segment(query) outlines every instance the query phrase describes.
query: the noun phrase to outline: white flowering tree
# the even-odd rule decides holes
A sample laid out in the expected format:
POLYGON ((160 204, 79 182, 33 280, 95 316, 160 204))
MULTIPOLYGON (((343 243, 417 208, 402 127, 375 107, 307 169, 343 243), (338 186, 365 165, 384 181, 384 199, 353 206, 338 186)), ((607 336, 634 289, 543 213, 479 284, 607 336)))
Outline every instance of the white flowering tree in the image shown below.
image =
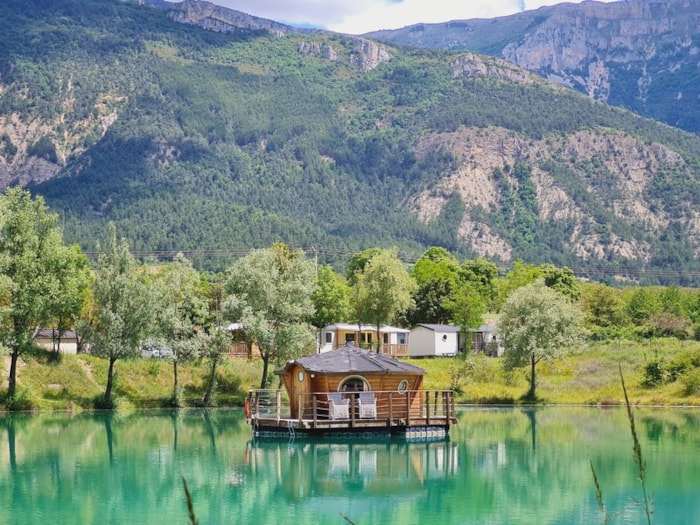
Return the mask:
POLYGON ((582 311, 562 294, 546 286, 544 280, 540 279, 535 282, 514 290, 504 304, 499 320, 499 330, 505 346, 504 369, 509 370, 530 365, 529 380, 529 389, 525 397, 529 400, 536 400, 536 365, 543 360, 554 359, 581 341, 585 333, 582 311))

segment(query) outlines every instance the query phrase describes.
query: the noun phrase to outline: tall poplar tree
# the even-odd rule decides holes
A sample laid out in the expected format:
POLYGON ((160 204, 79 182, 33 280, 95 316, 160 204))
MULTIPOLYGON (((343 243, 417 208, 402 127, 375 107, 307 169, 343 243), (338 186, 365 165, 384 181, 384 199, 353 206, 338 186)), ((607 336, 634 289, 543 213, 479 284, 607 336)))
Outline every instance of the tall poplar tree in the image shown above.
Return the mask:
POLYGON ((314 351, 315 343, 314 328, 306 321, 312 317, 314 311, 312 296, 315 289, 315 266, 313 261, 306 258, 301 250, 291 251, 286 245, 278 243, 267 249, 255 250, 234 263, 228 271, 225 286, 226 297, 224 305, 225 313, 230 320, 241 323, 246 339, 257 347, 263 362, 263 367, 260 388, 267 388, 269 364, 280 364, 288 360, 314 351))
POLYGON ((173 351, 171 358, 173 370, 173 391, 171 402, 175 407, 182 404, 178 375, 178 364, 193 360, 199 356, 206 338, 205 331, 209 322, 207 287, 200 274, 181 252, 175 256, 173 263, 163 266, 155 277, 154 281, 158 302, 156 321, 159 336, 173 351))
POLYGON ((563 295, 555 290, 546 286, 544 280, 540 279, 532 283, 517 289, 511 294, 502 309, 499 321, 499 329, 505 345, 504 368, 507 370, 530 365, 529 379, 530 385, 525 398, 529 400, 536 400, 536 365, 543 360, 549 360, 559 356, 569 348, 581 341, 585 332, 582 312, 563 295))
MULTIPOLYGON (((62 234, 57 225, 58 217, 50 211, 41 197, 32 198, 28 191, 18 188, 10 188, 0 196, 0 341, 10 352, 10 367, 8 383, 8 399, 14 399, 16 394, 18 359, 31 347, 33 339, 39 329, 54 318, 52 309, 64 294, 68 295, 71 282, 79 268, 76 248, 64 246, 62 234)), ((79 301, 71 306, 79 311, 79 301)), ((78 312, 64 310, 67 316, 78 312)))
MULTIPOLYGON (((312 297, 314 308, 314 313, 310 319, 311 324, 317 329, 319 336, 323 327, 336 322, 344 322, 350 320, 352 316, 350 305, 350 288, 344 276, 335 272, 330 265, 323 265, 318 268, 316 276, 316 287, 312 297)), ((321 342, 319 339, 319 347, 321 342)))
POLYGON ((154 331, 154 317, 156 310, 155 298, 144 274, 129 250, 127 240, 123 238, 118 242, 114 224, 110 223, 108 245, 103 249, 98 246, 98 260, 93 289, 94 305, 91 322, 85 327, 87 340, 91 343, 91 353, 108 360, 107 382, 101 406, 111 407, 115 363, 120 359, 137 357, 142 341, 154 331))
POLYGON ((376 351, 381 352, 382 343, 381 336, 381 326, 391 321, 398 313, 406 311, 413 303, 412 294, 416 286, 414 279, 410 276, 405 266, 398 258, 396 249, 381 250, 371 257, 362 271, 356 273, 354 298, 358 321, 362 323, 371 323, 376 329, 376 351))

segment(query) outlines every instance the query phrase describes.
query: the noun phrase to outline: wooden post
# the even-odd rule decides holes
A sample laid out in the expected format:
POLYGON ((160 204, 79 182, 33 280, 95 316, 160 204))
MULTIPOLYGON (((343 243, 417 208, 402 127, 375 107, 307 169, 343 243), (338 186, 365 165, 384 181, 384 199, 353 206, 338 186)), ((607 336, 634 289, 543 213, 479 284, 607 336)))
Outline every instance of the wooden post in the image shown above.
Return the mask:
POLYGON ((279 422, 281 418, 281 390, 278 389, 276 392, 276 416, 277 422, 279 422))
POLYGON ((355 427, 355 409, 356 399, 355 395, 350 395, 350 401, 349 405, 351 422, 351 427, 355 427))
POLYGON ((411 404, 410 397, 408 392, 406 392, 406 425, 410 424, 410 419, 411 413, 410 415, 411 404))
POLYGON ((303 419, 304 409, 303 394, 299 394, 298 405, 298 418, 300 426, 301 427, 303 419))
POLYGON ((314 393, 312 398, 313 419, 313 423, 315 429, 317 425, 317 394, 314 393))
POLYGON ((393 420, 393 406, 392 402, 393 398, 393 392, 389 392, 388 399, 389 411, 389 415, 388 422, 389 420, 389 425, 390 427, 393 420))
POLYGON ((425 395, 425 418, 426 424, 430 424, 430 392, 426 390, 425 395))

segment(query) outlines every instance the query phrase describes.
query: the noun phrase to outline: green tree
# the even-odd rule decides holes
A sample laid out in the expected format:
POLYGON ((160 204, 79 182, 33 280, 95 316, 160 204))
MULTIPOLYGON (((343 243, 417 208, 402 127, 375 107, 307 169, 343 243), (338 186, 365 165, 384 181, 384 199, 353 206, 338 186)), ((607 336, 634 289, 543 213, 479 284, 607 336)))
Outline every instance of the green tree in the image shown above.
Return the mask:
POLYGON ((499 320, 499 328, 505 345, 504 368, 507 370, 530 365, 529 389, 524 399, 532 401, 536 400, 536 366, 540 361, 552 359, 560 355, 567 349, 580 342, 585 332, 582 322, 583 316, 580 310, 560 293, 546 286, 541 279, 534 283, 521 287, 514 291, 503 306, 499 320))
POLYGON ((350 260, 347 265, 346 272, 346 276, 351 286, 354 286, 357 276, 363 272, 370 259, 382 251, 380 248, 373 247, 366 249, 361 252, 356 253, 352 255, 350 260))
POLYGON ((224 304, 225 315, 234 321, 242 323, 246 338, 258 347, 263 363, 260 388, 267 387, 269 364, 280 364, 290 359, 303 355, 315 346, 314 330, 307 321, 313 314, 312 296, 315 290, 315 263, 306 258, 301 250, 291 251, 285 244, 275 244, 271 248, 255 250, 234 263, 227 272, 224 288, 227 295, 224 304))
POLYGON ((320 335, 320 331, 323 327, 336 322, 341 322, 350 320, 352 315, 349 298, 350 294, 350 289, 346 279, 341 275, 335 272, 330 265, 323 265, 318 268, 316 279, 316 288, 312 295, 312 300, 314 308, 314 312, 310 319, 311 324, 315 327, 320 335))
POLYGON ((465 333, 470 328, 478 328, 483 322, 483 316, 486 311, 486 305, 484 300, 475 286, 470 282, 466 282, 458 286, 450 299, 446 302, 446 306, 452 314, 452 322, 461 328, 465 333))
POLYGON ((450 281, 442 280, 436 278, 425 281, 417 285, 412 296, 412 305, 406 313, 406 322, 410 325, 415 325, 421 323, 425 323, 446 324, 450 322, 453 316, 449 306, 449 301, 453 292, 454 285, 450 281))
POLYGON ((459 264, 456 258, 443 247, 431 247, 419 258, 412 270, 411 275, 417 283, 412 298, 414 303, 405 316, 408 324, 429 323, 445 324, 451 321, 452 314, 446 303, 450 298, 454 290, 458 278, 459 264))
POLYGON ((57 334, 56 351, 58 356, 62 336, 70 329, 76 327, 79 321, 79 316, 84 310, 89 298, 93 279, 93 275, 88 263, 88 257, 75 245, 57 253, 52 271, 58 280, 57 292, 49 297, 50 303, 49 308, 57 334))
POLYGON ((641 326, 654 316, 662 312, 663 308, 659 290, 655 288, 647 287, 641 287, 633 290, 629 296, 627 301, 626 312, 636 326, 641 326))
POLYGON ((61 232, 57 226, 57 216, 50 212, 41 196, 33 199, 28 191, 17 188, 10 188, 0 196, 0 342, 10 350, 10 367, 8 383, 8 399, 15 399, 18 358, 31 347, 36 330, 54 318, 53 309, 65 293, 68 301, 62 314, 69 317, 79 312, 78 301, 74 302, 72 284, 81 271, 79 261, 83 261, 76 247, 67 247, 63 244, 61 232))
POLYGON ((579 299, 581 295, 580 285, 573 271, 567 267, 560 268, 550 264, 544 264, 540 266, 544 280, 545 285, 556 290, 565 296, 573 300, 579 299))
POLYGON ((496 279, 498 278, 499 272, 497 265, 481 257, 475 259, 465 260, 461 265, 459 271, 459 276, 460 282, 465 282, 472 283, 480 295, 486 302, 488 307, 492 309, 496 296, 496 279))
POLYGON ((110 222, 108 245, 104 250, 98 246, 98 259, 93 288, 94 306, 91 322, 85 326, 87 340, 91 343, 91 353, 108 360, 107 382, 101 406, 113 407, 112 394, 114 379, 114 367, 117 360, 137 357, 142 340, 152 333, 154 317, 157 305, 152 289, 148 284, 146 277, 129 250, 127 240, 123 238, 118 242, 115 225, 110 222))
POLYGON ((623 327, 625 323, 625 305, 619 291, 601 283, 587 283, 582 288, 582 292, 581 303, 586 317, 586 321, 593 327, 606 330, 618 328, 619 329, 623 327))
POLYGON ((156 325, 161 339, 172 349, 173 385, 172 402, 174 406, 181 406, 181 395, 178 378, 178 364, 190 361, 198 357, 203 344, 203 335, 209 318, 207 288, 199 273, 182 253, 178 253, 172 263, 161 268, 154 282, 157 286, 158 304, 156 325))
POLYGON ((416 281, 418 285, 435 279, 442 280, 452 280, 456 279, 459 268, 459 263, 455 256, 442 247, 431 247, 423 253, 413 267, 411 274, 416 281))
POLYGON ((208 333, 204 335, 202 343, 202 355, 206 360, 208 367, 207 383, 202 401, 203 406, 210 406, 214 404, 214 397, 216 386, 216 375, 217 369, 222 357, 230 348, 231 342, 231 338, 230 334, 222 324, 219 323, 208 333))
POLYGON ((514 290, 532 283, 542 276, 542 269, 532 264, 528 264, 521 260, 516 260, 513 264, 513 268, 503 277, 496 279, 495 284, 495 310, 499 310, 503 304, 514 290))
POLYGON ((355 292, 356 301, 355 308, 360 323, 370 323, 376 327, 377 352, 381 352, 382 341, 380 329, 382 325, 390 322, 397 314, 406 310, 412 305, 412 293, 416 285, 405 266, 397 257, 398 249, 381 250, 368 261, 362 272, 356 273, 355 292))

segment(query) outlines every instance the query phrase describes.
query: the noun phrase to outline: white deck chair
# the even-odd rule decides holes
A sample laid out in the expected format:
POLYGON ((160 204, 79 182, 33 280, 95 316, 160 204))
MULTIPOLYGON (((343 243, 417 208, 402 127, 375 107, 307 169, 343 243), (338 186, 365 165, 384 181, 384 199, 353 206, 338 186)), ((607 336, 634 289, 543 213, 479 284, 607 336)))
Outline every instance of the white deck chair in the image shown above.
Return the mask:
POLYGON ((360 392, 358 396, 359 416, 361 418, 367 418, 376 419, 377 415, 376 404, 376 398, 373 392, 360 392))
POLYGON ((338 393, 328 393, 329 419, 349 419, 349 399, 343 399, 342 394, 338 393))

